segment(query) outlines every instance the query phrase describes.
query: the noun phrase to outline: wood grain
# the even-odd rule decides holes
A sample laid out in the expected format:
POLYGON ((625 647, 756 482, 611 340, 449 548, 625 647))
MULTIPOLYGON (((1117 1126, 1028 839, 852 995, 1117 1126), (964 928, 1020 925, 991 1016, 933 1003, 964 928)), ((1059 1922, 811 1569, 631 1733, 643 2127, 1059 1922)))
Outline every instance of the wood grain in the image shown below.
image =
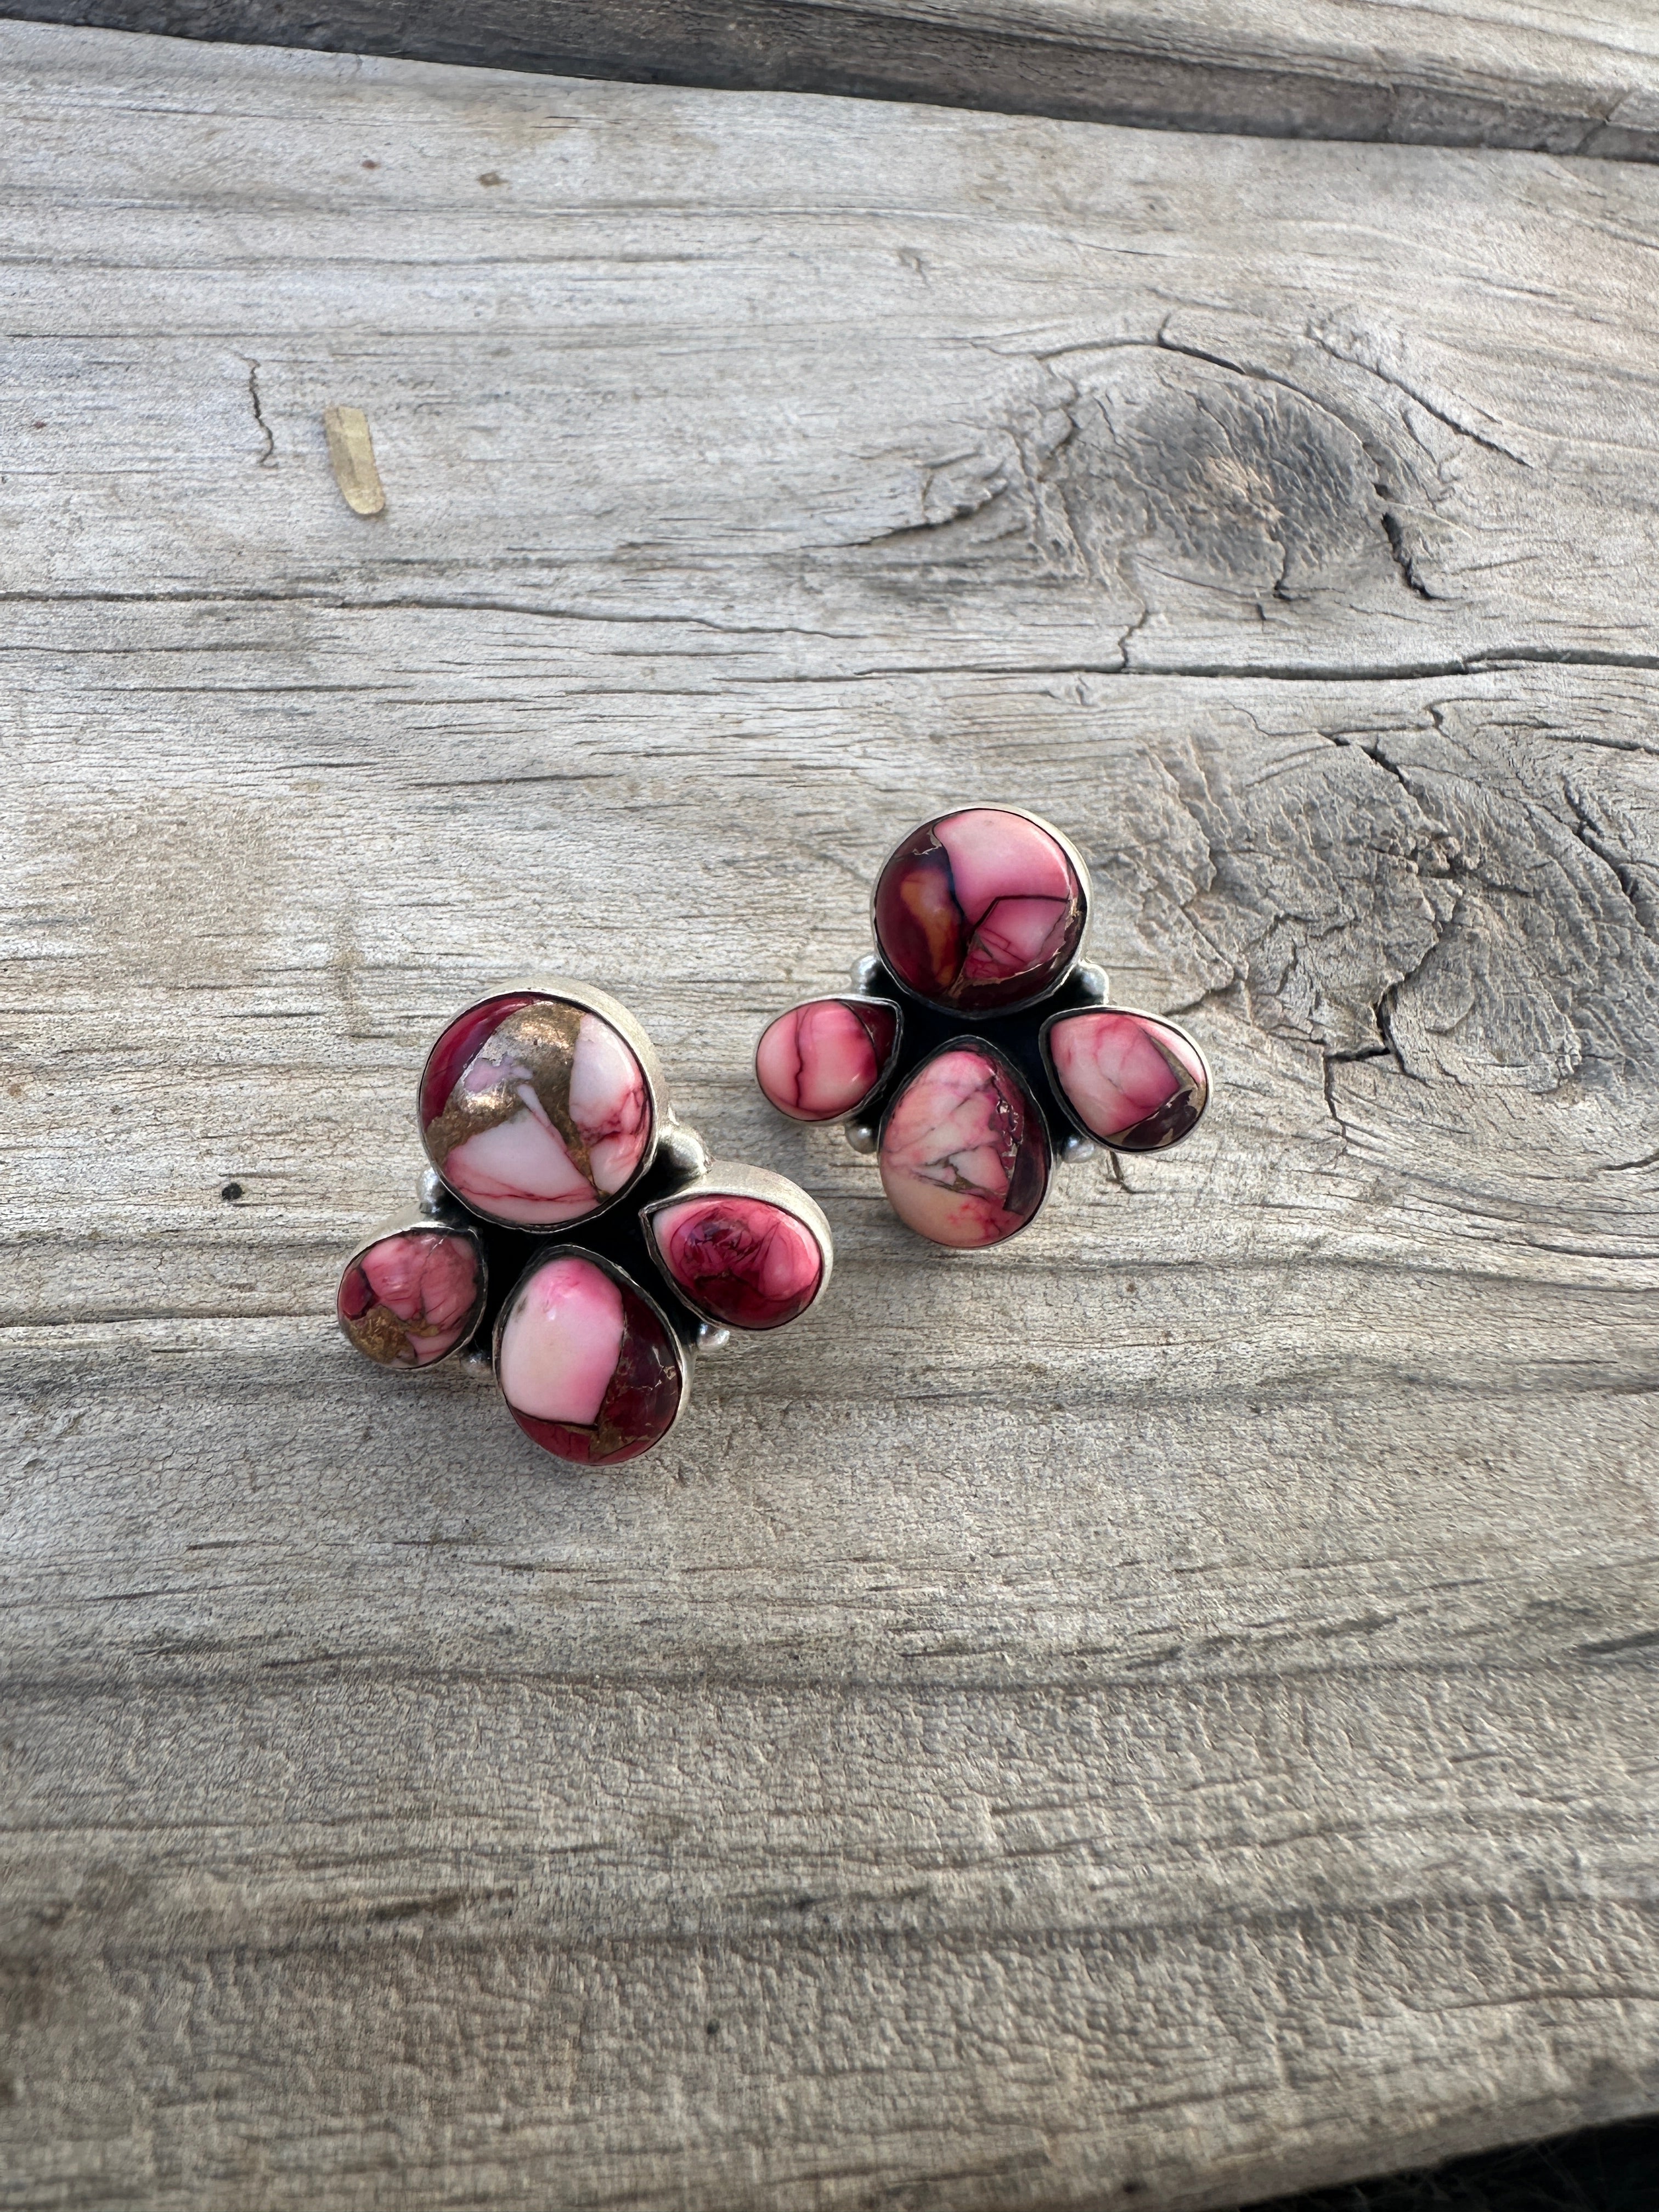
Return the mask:
POLYGON ((1659 157, 1659 25, 1647 0, 472 0, 462 9, 432 0, 319 0, 300 10, 288 0, 0 0, 0 15, 200 39, 258 42, 641 82, 839 94, 1133 125, 1279 137, 1497 147, 1651 161, 1659 157))
POLYGON ((562 82, 11 27, 0 40, 9 334, 0 347, 5 750, 3 1663, 0 2203, 10 2207, 640 2206, 675 2212, 1205 2207, 1659 2105, 1653 1568, 1659 1552, 1659 658, 1653 456, 1658 179, 1639 166, 1203 139, 882 106, 562 82), (425 1041, 469 992, 527 963, 592 975, 647 1022, 685 1112, 721 1152, 797 1175, 831 1212, 839 1256, 826 1307, 789 1338, 708 1364, 670 1445, 617 1480, 561 1473, 512 1430, 485 1382, 361 1372, 328 1316, 337 1256, 414 1176, 411 1091, 425 1041), (1036 805, 1081 843, 1099 891, 1093 948, 1129 1001, 1183 1012, 1218 1072, 1204 1130, 1168 1161, 1076 1170, 1017 1246, 957 1261, 909 1239, 844 1146, 770 1117, 745 1073, 762 1020, 864 951, 866 886, 893 836, 935 806, 988 795, 1036 805), (388 501, 371 529, 339 501, 319 422, 330 402, 368 414, 388 501))

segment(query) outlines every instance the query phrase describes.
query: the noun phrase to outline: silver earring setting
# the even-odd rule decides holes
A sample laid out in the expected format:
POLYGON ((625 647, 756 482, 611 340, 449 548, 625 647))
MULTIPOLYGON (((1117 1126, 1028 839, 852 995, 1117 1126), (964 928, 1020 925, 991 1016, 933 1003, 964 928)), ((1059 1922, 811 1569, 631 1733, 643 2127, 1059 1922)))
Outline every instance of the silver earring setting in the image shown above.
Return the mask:
POLYGON ((1106 1004, 1107 978, 1081 961, 1090 908, 1089 872, 1080 853, 1057 829, 1022 810, 977 806, 923 823, 896 848, 879 873, 872 903, 876 951, 858 963, 852 994, 809 1000, 770 1024, 757 1048, 757 1079, 770 1103, 794 1120, 843 1122, 853 1149, 875 1154, 886 1195, 899 1218, 924 1238, 955 1249, 1002 1243, 1033 1220, 1049 1189, 1054 1160, 1085 1158, 1099 1146, 1136 1154, 1164 1151, 1191 1133, 1209 1103, 1211 1075, 1198 1044, 1168 1019, 1106 1004))
POLYGON ((693 1352, 717 1348, 732 1331, 764 1333, 799 1317, 824 1293, 833 1265, 830 1232, 821 1210, 793 1182, 764 1170, 710 1161, 702 1140, 672 1114, 659 1061, 647 1033, 615 1000, 589 987, 556 977, 505 989, 471 1006, 447 1026, 428 1054, 419 1085, 417 1124, 429 1165, 421 1180, 419 1212, 377 1230, 349 1255, 338 1287, 337 1315, 348 1342, 381 1367, 422 1369, 457 1353, 492 1366, 509 1412, 524 1432, 559 1459, 586 1466, 614 1466, 641 1455, 665 1437, 688 1401, 693 1352))

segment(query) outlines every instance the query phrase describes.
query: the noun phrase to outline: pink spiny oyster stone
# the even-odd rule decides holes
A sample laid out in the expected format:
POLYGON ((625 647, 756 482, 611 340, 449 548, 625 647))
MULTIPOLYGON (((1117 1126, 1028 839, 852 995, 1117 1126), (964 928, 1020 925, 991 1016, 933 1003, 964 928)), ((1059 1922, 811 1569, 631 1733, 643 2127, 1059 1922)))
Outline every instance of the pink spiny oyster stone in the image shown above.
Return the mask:
POLYGON ((897 1035, 898 1016, 891 1004, 873 1000, 827 997, 803 1003, 775 1020, 764 1032, 757 1052, 757 1078, 765 1096, 781 1112, 803 1121, 836 1120, 854 1112, 877 1086, 890 1059, 897 1035))
POLYGON ((803 1222, 780 1206, 751 1197, 702 1194, 664 1206, 652 1217, 652 1233, 669 1275, 694 1308, 720 1322, 746 1330, 765 1330, 781 1326, 797 1317, 812 1302, 823 1274, 823 1256, 817 1240, 803 1222))
POLYGON ((356 1349, 383 1365, 421 1366, 441 1359, 457 1346, 476 1324, 483 1304, 483 1285, 477 1249, 471 1237, 435 1227, 414 1229, 380 1239, 347 1266, 338 1288, 336 1310, 343 1332, 356 1349))
POLYGON ((664 1322, 643 1296, 624 1278, 582 1254, 556 1254, 529 1272, 514 1292, 502 1327, 496 1362, 499 1384, 514 1419, 532 1439, 561 1459, 585 1465, 615 1465, 638 1456, 659 1441, 675 1420, 684 1386, 678 1353, 664 1322))
POLYGON ((628 1188, 648 1157, 653 1134, 652 1108, 643 1070, 632 1050, 610 1023, 570 1002, 544 994, 522 994, 483 1001, 449 1024, 429 1056, 421 1090, 421 1122, 428 1155, 450 1188, 471 1209, 494 1220, 525 1227, 558 1227, 592 1213, 628 1188))
POLYGON ((879 1145, 879 1170, 887 1197, 902 1220, 923 1237, 955 1249, 996 1244, 1022 1229, 1036 1213, 1046 1192, 1050 1168, 1049 1146, 1042 1115, 1020 1077, 1003 1056, 978 1039, 964 1038, 942 1048, 921 1066, 900 1091, 884 1120, 879 1145))
POLYGON ((887 860, 873 900, 875 932, 880 955, 900 981, 927 1001, 949 1009, 982 1012, 1004 1011, 1041 997, 1061 979, 1078 953, 1086 919, 1083 887, 1068 855, 1053 834, 1007 810, 979 808, 940 817, 914 831, 887 860))
POLYGON ((1177 1030, 1149 1016, 1114 1009, 1097 1009, 1057 1017, 1048 1033, 1047 1050, 1056 1082, 1070 1107, 1090 1133, 1114 1147, 1142 1152, 1166 1148, 1189 1133, 1205 1110, 1209 1085, 1201 1058, 1177 1030))

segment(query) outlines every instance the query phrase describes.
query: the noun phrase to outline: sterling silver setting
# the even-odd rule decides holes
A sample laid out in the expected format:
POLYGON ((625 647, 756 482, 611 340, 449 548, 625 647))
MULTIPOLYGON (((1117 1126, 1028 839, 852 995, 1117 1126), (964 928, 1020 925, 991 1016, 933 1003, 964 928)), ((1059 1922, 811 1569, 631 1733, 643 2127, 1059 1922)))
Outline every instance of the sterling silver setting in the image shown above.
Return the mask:
POLYGON ((644 1028, 610 994, 562 976, 532 976, 496 988, 461 1009, 424 1054, 417 1090, 417 1127, 428 1162, 417 1181, 417 1209, 359 1242, 347 1261, 336 1306, 341 1329, 355 1349, 378 1365, 432 1365, 453 1356, 472 1369, 491 1368, 518 1426, 556 1457, 588 1467, 618 1465, 660 1443, 684 1413, 696 1356, 793 1321, 820 1300, 831 1277, 833 1247, 828 1220, 803 1190, 770 1170, 713 1160, 701 1137, 674 1115, 658 1056, 644 1028))
POLYGON ((869 903, 876 947, 852 964, 853 994, 809 1000, 769 1022, 756 1048, 757 1080, 772 1103, 792 1119, 840 1126, 852 1151, 877 1159, 888 1197, 902 1221, 928 1240, 963 1251, 1001 1243, 1027 1228, 1042 1208, 1056 1165, 1084 1164, 1103 1152, 1162 1151, 1189 1135, 1207 1106, 1213 1079, 1195 1041, 1164 1018, 1108 1005, 1108 976, 1084 957, 1093 896, 1085 856, 1066 833, 1022 805, 968 806, 932 818, 899 841, 878 873, 869 903), (891 1043, 884 1053, 879 1009, 891 1021, 891 1043))

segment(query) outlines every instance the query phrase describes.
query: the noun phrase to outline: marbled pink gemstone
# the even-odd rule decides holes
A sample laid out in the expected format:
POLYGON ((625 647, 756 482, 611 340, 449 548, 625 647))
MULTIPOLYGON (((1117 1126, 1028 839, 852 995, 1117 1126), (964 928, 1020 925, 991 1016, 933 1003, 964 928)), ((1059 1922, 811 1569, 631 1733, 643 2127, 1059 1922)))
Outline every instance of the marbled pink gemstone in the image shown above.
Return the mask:
POLYGON ((694 1309, 717 1322, 746 1330, 765 1330, 781 1326, 798 1316, 812 1301, 823 1276, 823 1255, 815 1236, 796 1216, 769 1202, 749 1197, 704 1194, 664 1206, 652 1216, 652 1232, 666 1271, 694 1309))
POLYGON ((889 1002, 828 997, 806 1002, 780 1017, 765 1030, 757 1051, 757 1076, 764 1095, 781 1112, 805 1121, 839 1120, 856 1110, 878 1084, 890 1058, 897 1036, 898 1012, 889 1002))
POLYGON ((648 1450, 673 1425, 684 1388, 678 1350, 659 1314, 626 1278, 582 1254, 557 1254, 529 1271, 515 1290, 502 1323, 496 1357, 497 1379, 510 1411, 525 1433, 553 1455, 580 1465, 614 1465, 648 1450))
POLYGON ((447 1028, 429 1055, 421 1089, 421 1121, 427 1152, 450 1189, 473 1210, 495 1221, 538 1229, 561 1226, 592 1212, 624 1190, 647 1160, 654 1132, 649 1091, 638 1058, 609 1021, 570 1002, 545 994, 520 994, 484 1001, 447 1028))
POLYGON ((1188 1135, 1206 1108, 1209 1085, 1205 1066, 1195 1048, 1175 1027, 1148 1016, 1116 1009, 1093 1009, 1057 1017, 1047 1032, 1047 1050, 1057 1085, 1084 1127, 1093 1136, 1116 1148, 1140 1152, 1166 1148, 1188 1135))
POLYGON ((470 1235, 435 1227, 409 1230, 378 1240, 349 1264, 339 1284, 336 1308, 342 1330, 357 1350, 382 1364, 415 1366, 430 1364, 453 1351, 475 1328, 483 1303, 484 1281, 478 1249, 470 1235))
POLYGON ((1006 810, 979 808, 939 817, 917 830, 890 855, 878 879, 874 901, 875 933, 880 953, 893 974, 925 1000, 953 1010, 992 1012, 1030 1003, 1055 987, 1077 957, 1086 921, 1086 901, 1078 871, 1056 836, 1024 817, 1006 810))
POLYGON ((878 1158, 884 1188, 896 1214, 915 1232, 941 1245, 968 1249, 994 1244, 1016 1233, 1035 1216, 1047 1189, 1050 1170, 1049 1144, 1041 1111, 1018 1073, 1002 1055, 979 1039, 963 1039, 942 1048, 921 1065, 896 1096, 882 1124, 878 1158))

